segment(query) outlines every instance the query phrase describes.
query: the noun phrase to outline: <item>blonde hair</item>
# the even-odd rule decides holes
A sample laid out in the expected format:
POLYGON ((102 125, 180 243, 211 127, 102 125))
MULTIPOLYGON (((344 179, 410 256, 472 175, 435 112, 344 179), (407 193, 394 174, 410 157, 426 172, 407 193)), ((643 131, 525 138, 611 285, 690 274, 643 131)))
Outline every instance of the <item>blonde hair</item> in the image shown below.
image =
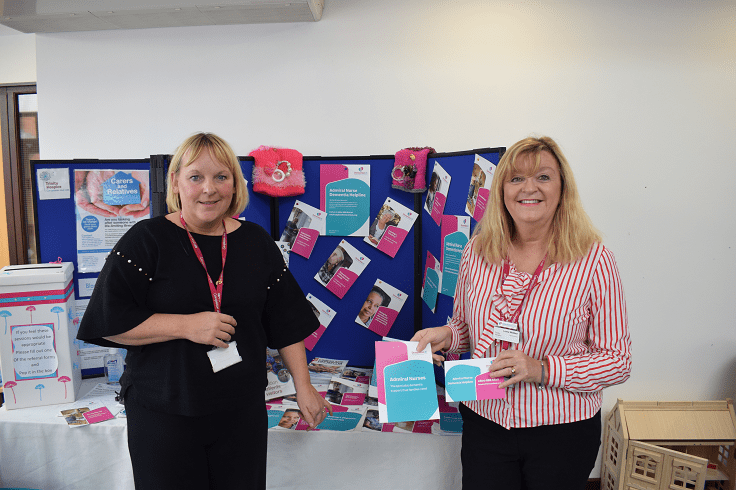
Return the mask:
POLYGON ((173 191, 173 184, 181 169, 189 165, 204 152, 209 151, 214 159, 229 169, 234 178, 234 194, 226 214, 228 217, 240 215, 249 202, 249 195, 239 160, 228 143, 215 134, 200 132, 189 137, 179 145, 171 160, 167 174, 167 187, 166 202, 170 213, 182 210, 180 196, 173 191))
POLYGON ((518 164, 520 157, 531 155, 535 163, 531 173, 536 173, 541 161, 541 153, 546 151, 555 158, 559 165, 561 177, 561 196, 551 227, 551 234, 547 248, 549 262, 570 263, 584 256, 593 244, 602 240, 601 235, 593 225, 582 205, 570 166, 558 145, 549 137, 529 137, 514 144, 503 155, 496 169, 491 185, 488 205, 482 218, 474 232, 474 252, 482 256, 487 262, 498 264, 507 257, 510 245, 515 236, 516 230, 514 222, 504 203, 503 187, 512 175, 519 172, 518 164))

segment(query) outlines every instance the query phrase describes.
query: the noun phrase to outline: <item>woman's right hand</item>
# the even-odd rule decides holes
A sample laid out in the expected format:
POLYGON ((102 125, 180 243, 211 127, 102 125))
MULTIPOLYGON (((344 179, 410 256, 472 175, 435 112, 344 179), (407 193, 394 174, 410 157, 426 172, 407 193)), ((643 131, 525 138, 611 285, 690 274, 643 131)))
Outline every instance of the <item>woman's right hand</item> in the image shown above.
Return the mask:
POLYGON ((441 327, 427 328, 415 333, 410 341, 418 341, 417 352, 423 351, 428 344, 430 344, 434 364, 439 366, 446 359, 442 356, 434 353, 438 351, 442 351, 446 350, 450 347, 452 339, 452 332, 450 328, 446 326, 441 327))
POLYGON ((185 337, 189 340, 196 343, 226 348, 232 336, 235 332, 236 321, 232 316, 215 312, 202 312, 189 315, 188 322, 188 327, 185 333, 185 337))

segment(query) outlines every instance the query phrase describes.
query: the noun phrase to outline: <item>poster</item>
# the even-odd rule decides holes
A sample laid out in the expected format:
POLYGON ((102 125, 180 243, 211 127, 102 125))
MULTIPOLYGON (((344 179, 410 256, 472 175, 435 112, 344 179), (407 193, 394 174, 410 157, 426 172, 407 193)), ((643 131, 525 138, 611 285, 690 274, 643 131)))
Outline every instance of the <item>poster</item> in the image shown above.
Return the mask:
POLYGON ((443 215, 448 193, 451 180, 451 176, 442 168, 438 162, 435 163, 431 177, 424 208, 430 215, 437 225, 440 227, 442 215, 443 215))
POLYGON ((355 322, 382 336, 387 335, 391 327, 394 323, 407 298, 407 294, 379 279, 377 279, 369 292, 364 302, 355 319, 355 322))
POLYGON ((378 212, 376 217, 369 228, 368 236, 364 238, 365 242, 385 253, 393 258, 396 254, 407 236, 417 217, 416 213, 391 198, 387 198, 378 212))
POLYGON ((434 314, 435 313, 438 294, 441 288, 442 280, 442 270, 440 262, 427 250, 426 266, 425 271, 421 294, 423 300, 434 314))
POLYGON ((107 255, 122 236, 126 232, 137 222, 150 217, 149 186, 149 171, 93 170, 75 170, 75 196, 77 255, 78 271, 82 273, 91 273, 100 271, 107 255))
POLYGON ((490 187, 496 168, 494 164, 479 155, 475 155, 475 159, 472 173, 465 211, 470 216, 478 222, 483 215, 488 201, 490 191, 490 187))
POLYGON ((329 236, 367 236, 369 227, 370 183, 370 165, 361 165, 324 164, 320 165, 320 208, 327 213, 325 234, 329 236))
POLYGON ((48 168, 40 169, 37 169, 37 182, 38 196, 39 200, 62 199, 70 199, 70 192, 69 168, 48 168))
POLYGON ((314 277, 319 282, 339 298, 342 299, 347 292, 370 262, 368 258, 346 241, 342 240, 325 262, 314 277))
POLYGON ((304 257, 309 259, 318 237, 325 234, 326 216, 325 212, 297 200, 294 205, 279 241, 287 242, 291 246, 291 251, 304 257))
POLYGON ((386 342, 378 340, 375 344, 379 419, 381 423, 415 421, 439 420, 439 410, 431 352, 429 345, 421 352, 416 351, 419 342, 403 341, 386 342))
POLYGON ((311 351, 324 333, 336 315, 336 311, 325 304, 310 293, 306 297, 312 307, 313 312, 320 322, 320 327, 304 340, 305 347, 311 351))
POLYGON ((442 283, 440 291, 444 295, 454 296, 463 251, 469 240, 470 230, 470 218, 466 216, 443 215, 441 231, 441 247, 442 254, 441 258, 442 278, 442 283))

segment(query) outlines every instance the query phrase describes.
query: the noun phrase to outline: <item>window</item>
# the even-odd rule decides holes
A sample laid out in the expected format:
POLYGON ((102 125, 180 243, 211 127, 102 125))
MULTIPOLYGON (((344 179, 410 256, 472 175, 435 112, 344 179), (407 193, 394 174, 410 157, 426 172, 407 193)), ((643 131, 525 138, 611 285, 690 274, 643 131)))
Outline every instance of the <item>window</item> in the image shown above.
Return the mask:
POLYGON ((5 192, 5 201, 8 230, 9 259, 11 264, 38 263, 38 256, 36 246, 34 207, 32 189, 31 160, 39 159, 39 148, 36 85, 8 85, 0 87, 0 132, 2 136, 2 155, 5 192))

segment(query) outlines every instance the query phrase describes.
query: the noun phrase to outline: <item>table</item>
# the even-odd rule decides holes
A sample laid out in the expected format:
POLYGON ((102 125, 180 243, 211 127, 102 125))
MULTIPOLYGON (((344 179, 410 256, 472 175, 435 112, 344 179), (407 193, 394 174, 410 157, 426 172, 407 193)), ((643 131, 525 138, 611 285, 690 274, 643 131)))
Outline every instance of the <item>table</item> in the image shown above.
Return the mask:
MULTIPOLYGON (((323 490, 327 487, 373 490, 383 487, 395 490, 425 488, 454 490, 461 487, 460 437, 423 434, 406 434, 363 432, 298 432, 273 430, 269 432, 268 488, 283 490, 323 490)), ((128 452, 126 419, 120 418, 80 428, 69 428, 62 417, 48 416, 67 407, 71 404, 12 410, 0 409, 0 486, 13 486, 47 490, 134 490, 132 470, 128 452)), ((99 382, 102 378, 83 381, 79 399, 99 382)))

